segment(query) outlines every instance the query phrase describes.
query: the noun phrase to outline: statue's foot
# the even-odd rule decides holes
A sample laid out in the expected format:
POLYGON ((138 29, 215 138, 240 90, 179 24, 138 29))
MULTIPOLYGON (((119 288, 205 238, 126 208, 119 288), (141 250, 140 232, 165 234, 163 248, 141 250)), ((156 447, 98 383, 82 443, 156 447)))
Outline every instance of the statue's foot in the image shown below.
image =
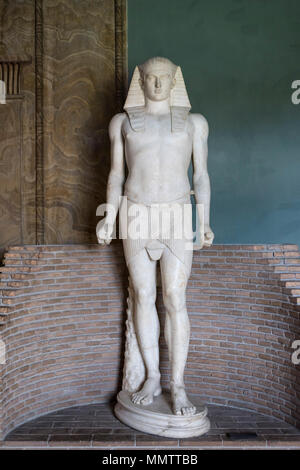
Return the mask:
POLYGON ((156 379, 157 378, 148 378, 145 382, 141 390, 132 394, 131 397, 132 402, 136 404, 147 405, 151 404, 153 402, 153 398, 161 394, 160 378, 156 379))
POLYGON ((193 415, 196 413, 196 408, 188 399, 185 390, 184 386, 180 386, 172 385, 171 388, 171 396, 172 400, 173 412, 176 415, 182 415, 186 416, 193 415))

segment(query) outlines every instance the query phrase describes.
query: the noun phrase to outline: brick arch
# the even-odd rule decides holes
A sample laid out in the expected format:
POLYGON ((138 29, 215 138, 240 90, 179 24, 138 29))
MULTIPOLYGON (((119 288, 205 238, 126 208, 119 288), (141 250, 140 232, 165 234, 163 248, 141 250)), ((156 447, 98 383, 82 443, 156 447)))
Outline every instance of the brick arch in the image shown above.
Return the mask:
MULTIPOLYGON (((83 245, 22 246, 10 248, 5 256, 5 266, 1 268, 1 293, 0 320, 1 336, 7 347, 7 363, 0 366, 1 395, 0 424, 2 437, 18 425, 45 413, 73 405, 105 402, 114 397, 120 386, 124 333, 127 275, 121 245, 116 241, 111 246, 83 245)), ((192 272, 187 291, 187 300, 191 323, 191 342, 185 376, 189 394, 199 395, 207 402, 247 408, 282 419, 294 425, 300 425, 299 401, 300 379, 300 367, 291 363, 291 343, 300 336, 300 254, 296 245, 216 245, 211 248, 195 252, 192 272)), ((162 384, 167 387, 169 375, 166 347, 162 338, 161 349, 162 384)), ((159 313, 163 322, 164 309, 160 292, 157 300, 159 313)))

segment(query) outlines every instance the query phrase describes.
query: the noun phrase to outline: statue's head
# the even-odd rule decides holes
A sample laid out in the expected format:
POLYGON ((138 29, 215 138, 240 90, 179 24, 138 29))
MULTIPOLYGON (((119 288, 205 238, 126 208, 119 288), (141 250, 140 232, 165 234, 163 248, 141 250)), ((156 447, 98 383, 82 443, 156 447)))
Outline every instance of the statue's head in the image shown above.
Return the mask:
POLYGON ((144 92, 145 97, 153 101, 161 101, 169 98, 172 88, 176 85, 175 73, 176 75, 177 66, 168 59, 160 57, 154 57, 139 65, 140 77, 141 77, 139 81, 141 87, 144 92))
POLYGON ((174 64, 168 59, 160 57, 155 57, 148 60, 144 63, 136 67, 133 74, 124 108, 129 118, 132 129, 137 132, 145 130, 145 112, 146 98, 155 101, 162 101, 170 98, 170 110, 172 121, 172 131, 175 132, 183 130, 189 111, 191 108, 180 66, 174 64))

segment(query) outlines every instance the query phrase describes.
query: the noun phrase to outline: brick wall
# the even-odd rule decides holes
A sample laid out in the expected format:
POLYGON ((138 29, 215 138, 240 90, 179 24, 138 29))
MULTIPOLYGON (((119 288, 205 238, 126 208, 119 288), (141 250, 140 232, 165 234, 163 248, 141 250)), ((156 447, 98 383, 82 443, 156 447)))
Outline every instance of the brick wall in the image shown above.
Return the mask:
MULTIPOLYGON (((5 265, 1 269, 0 333, 7 346, 7 362, 0 367, 0 392, 1 396, 0 423, 3 436, 17 425, 45 413, 73 405, 107 401, 114 397, 120 387, 124 340, 127 276, 121 245, 117 241, 110 246, 82 245, 12 247, 5 255, 5 265)), ((248 408, 300 425, 300 366, 291 364, 292 341, 300 338, 300 253, 295 245, 218 245, 194 253, 193 271, 186 291, 191 324, 191 340, 185 377, 188 393, 199 395, 207 402, 248 408)), ((166 346, 161 338, 161 365, 163 385, 167 386, 169 374, 166 346)), ((158 306, 160 317, 163 322, 164 310, 159 288, 158 306)))

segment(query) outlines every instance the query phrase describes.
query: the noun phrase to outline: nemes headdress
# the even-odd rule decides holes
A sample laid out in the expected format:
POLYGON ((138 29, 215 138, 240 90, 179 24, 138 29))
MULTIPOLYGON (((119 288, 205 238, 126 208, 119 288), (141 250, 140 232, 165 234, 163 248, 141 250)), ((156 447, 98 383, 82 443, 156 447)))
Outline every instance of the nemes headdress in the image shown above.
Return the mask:
POLYGON ((149 60, 140 66, 136 66, 133 75, 124 107, 124 109, 128 115, 132 129, 137 132, 145 130, 145 99, 144 92, 141 86, 141 80, 143 77, 143 73, 146 68, 151 66, 151 63, 158 62, 162 62, 170 67, 173 73, 175 80, 175 84, 171 91, 170 100, 170 107, 172 128, 172 132, 178 132, 184 129, 187 117, 190 110, 191 106, 186 89, 182 73, 181 68, 165 58, 156 57, 149 60))

